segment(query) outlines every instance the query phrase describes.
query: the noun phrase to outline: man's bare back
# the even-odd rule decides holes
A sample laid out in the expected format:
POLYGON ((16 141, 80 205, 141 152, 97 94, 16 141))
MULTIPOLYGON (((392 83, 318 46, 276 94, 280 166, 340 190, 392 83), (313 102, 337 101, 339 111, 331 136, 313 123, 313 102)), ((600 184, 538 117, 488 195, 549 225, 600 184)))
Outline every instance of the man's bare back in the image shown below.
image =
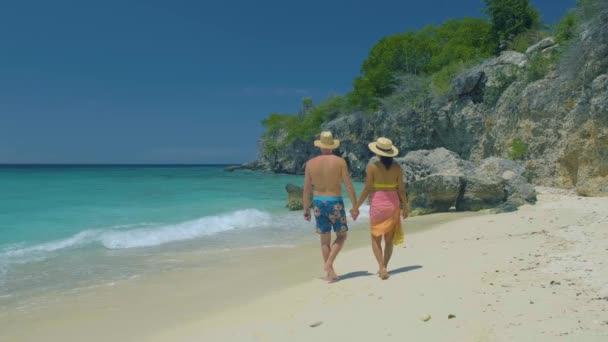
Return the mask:
POLYGON ((309 220, 310 216, 305 214, 310 206, 310 191, 313 190, 313 196, 342 196, 342 191, 341 184, 343 181, 346 186, 351 203, 356 203, 356 197, 354 187, 351 180, 346 162, 344 159, 334 155, 329 151, 325 151, 322 155, 311 159, 307 162, 305 170, 304 199, 305 217, 309 220))
POLYGON ((306 165, 306 169, 308 173, 308 177, 313 188, 313 195, 318 196, 342 196, 341 184, 344 173, 349 174, 344 159, 334 155, 321 155, 308 161, 306 165))

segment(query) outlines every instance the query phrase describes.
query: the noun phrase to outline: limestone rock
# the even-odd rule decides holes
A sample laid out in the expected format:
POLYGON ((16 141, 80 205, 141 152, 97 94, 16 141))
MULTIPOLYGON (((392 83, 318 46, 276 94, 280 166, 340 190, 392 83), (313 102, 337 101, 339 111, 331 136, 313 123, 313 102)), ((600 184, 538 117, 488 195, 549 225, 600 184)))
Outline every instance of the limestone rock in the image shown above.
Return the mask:
POLYGON ((434 174, 409 183, 407 188, 410 208, 412 215, 420 215, 441 212, 446 212, 455 204, 460 192, 462 182, 461 177, 442 174, 434 174))
POLYGON ((449 151, 444 148, 439 148, 434 150, 422 150, 410 152, 404 157, 395 159, 402 167, 407 188, 410 208, 413 215, 427 214, 437 212, 445 212, 454 205, 458 197, 462 187, 465 170, 470 167, 469 162, 464 161, 458 157, 456 153, 449 151))
POLYGON ((303 188, 293 184, 287 184, 285 188, 288 194, 288 199, 287 208, 292 211, 301 210, 303 209, 303 188))
POLYGON ((483 80, 484 74, 482 67, 477 67, 469 70, 455 78, 452 82, 452 89, 451 91, 452 95, 459 96, 473 92, 476 87, 478 87, 479 83, 483 80))
POLYGON ((483 174, 487 174, 500 177, 505 181, 505 188, 507 196, 506 205, 501 207, 500 211, 511 211, 515 208, 527 203, 535 203, 537 198, 535 188, 524 178, 525 170, 525 166, 512 160, 494 157, 490 157, 481 161, 479 168, 483 174))
POLYGON ((488 209, 496 207, 507 201, 507 193, 505 187, 507 181, 495 175, 483 172, 476 171, 466 178, 464 189, 461 196, 456 203, 456 209, 460 211, 476 211, 484 209, 488 209))
POLYGON ((554 37, 548 37, 543 39, 537 43, 529 47, 526 51, 526 55, 531 55, 537 52, 543 51, 544 50, 555 45, 556 44, 555 39, 554 37))
POLYGON ((515 51, 503 51, 496 60, 496 64, 514 65, 518 67, 522 68, 526 66, 528 62, 526 55, 515 51))
POLYGON ((412 214, 416 215, 447 211, 454 205, 458 211, 475 211, 483 209, 494 209, 499 212, 516 210, 520 205, 536 202, 536 191, 523 176, 525 169, 523 165, 511 160, 493 157, 482 160, 478 165, 472 162, 463 160, 455 153, 442 148, 432 150, 421 150, 408 153, 405 157, 394 159, 402 166, 412 214))
POLYGON ((255 170, 259 168, 259 166, 257 162, 249 162, 251 163, 246 163, 238 165, 231 165, 224 168, 224 171, 228 172, 232 172, 236 170, 255 170))

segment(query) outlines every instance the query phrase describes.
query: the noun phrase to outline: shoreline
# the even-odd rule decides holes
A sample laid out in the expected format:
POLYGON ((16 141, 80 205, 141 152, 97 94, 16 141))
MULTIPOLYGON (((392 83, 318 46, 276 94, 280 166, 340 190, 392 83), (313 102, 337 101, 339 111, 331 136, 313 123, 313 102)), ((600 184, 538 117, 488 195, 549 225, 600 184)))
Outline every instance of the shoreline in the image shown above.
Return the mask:
MULTIPOLYGON (((227 251, 219 251, 211 254, 188 251, 164 255, 180 261, 181 268, 148 273, 118 281, 111 281, 66 291, 51 291, 42 296, 30 298, 29 303, 17 303, 13 306, 4 306, 0 312, 0 340, 32 341, 50 337, 63 341, 86 339, 92 341, 91 332, 102 340, 140 339, 179 325, 212 316, 229 308, 236 308, 243 304, 285 289, 303 284, 322 275, 322 265, 317 236, 312 228, 306 241, 295 246, 240 247, 227 251), (107 326, 114 326, 113 332, 104 331, 107 326)), ((433 229, 437 225, 467 217, 481 215, 473 212, 458 213, 454 212, 414 217, 406 222, 406 235, 414 235, 433 229)), ((365 218, 351 224, 351 232, 344 251, 369 247, 369 222, 365 218)), ((369 250, 370 261, 374 257, 369 250)))

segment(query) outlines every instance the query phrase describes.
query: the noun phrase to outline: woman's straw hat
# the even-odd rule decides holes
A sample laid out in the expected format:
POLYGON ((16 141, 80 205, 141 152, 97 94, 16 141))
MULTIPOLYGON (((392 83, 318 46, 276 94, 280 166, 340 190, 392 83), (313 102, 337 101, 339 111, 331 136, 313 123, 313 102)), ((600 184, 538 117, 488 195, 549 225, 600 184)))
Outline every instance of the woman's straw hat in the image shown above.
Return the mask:
POLYGON ((378 155, 388 157, 394 157, 398 155, 399 151, 393 144, 391 140, 383 137, 380 137, 374 142, 369 143, 368 146, 371 151, 378 155))
POLYGON ((335 149, 340 146, 340 141, 336 139, 334 139, 332 133, 328 131, 325 131, 320 134, 320 139, 314 141, 314 146, 324 149, 331 149, 331 150, 335 149))

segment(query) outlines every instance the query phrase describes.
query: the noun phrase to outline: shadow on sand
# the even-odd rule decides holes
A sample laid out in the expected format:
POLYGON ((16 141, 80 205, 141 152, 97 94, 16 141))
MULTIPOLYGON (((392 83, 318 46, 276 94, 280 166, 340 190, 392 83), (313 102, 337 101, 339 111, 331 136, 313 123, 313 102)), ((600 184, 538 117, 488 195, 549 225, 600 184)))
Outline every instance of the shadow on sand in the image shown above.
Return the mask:
POLYGON ((339 281, 348 280, 346 279, 351 279, 359 277, 364 277, 373 275, 373 274, 367 271, 357 271, 353 272, 350 272, 339 276, 339 281))
MULTIPOLYGON (((355 278, 375 275, 367 271, 353 271, 355 272, 350 272, 339 276, 339 277, 338 281, 342 281, 355 278)), ((390 275, 394 275, 411 271, 422 268, 422 266, 420 265, 415 265, 411 266, 408 266, 395 269, 388 272, 390 275)))
POLYGON ((397 269, 391 270, 388 272, 390 275, 394 275, 411 271, 422 268, 422 266, 420 265, 412 265, 414 266, 410 266, 402 267, 397 269))

